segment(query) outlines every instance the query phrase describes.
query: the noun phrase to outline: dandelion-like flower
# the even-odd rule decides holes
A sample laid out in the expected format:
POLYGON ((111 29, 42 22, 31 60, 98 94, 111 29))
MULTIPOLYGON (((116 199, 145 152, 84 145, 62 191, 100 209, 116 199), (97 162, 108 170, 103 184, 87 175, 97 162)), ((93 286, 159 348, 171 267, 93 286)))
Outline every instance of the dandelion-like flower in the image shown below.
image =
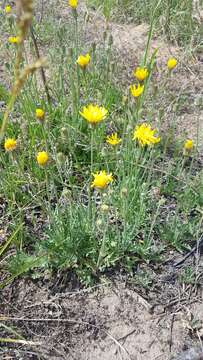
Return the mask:
POLYGON ((187 139, 184 144, 184 149, 187 151, 191 151, 193 148, 194 147, 193 140, 189 139, 187 139))
POLYGON ((44 110, 40 108, 37 108, 35 111, 36 118, 41 121, 44 120, 45 114, 44 110))
POLYGON ((8 152, 10 152, 16 149, 17 145, 17 141, 13 138, 9 138, 5 139, 4 145, 4 149, 8 152))
POLYGON ((71 8, 76 9, 78 5, 78 0, 69 0, 68 3, 71 8))
POLYGON ((148 145, 153 145, 159 142, 160 142, 160 137, 157 137, 153 134, 155 134, 157 130, 156 129, 152 130, 151 126, 145 123, 142 124, 135 127, 134 133, 133 140, 137 140, 140 145, 143 146, 148 145))
POLYGON ((137 67, 134 71, 133 73, 137 80, 142 81, 143 81, 147 78, 149 74, 147 68, 139 67, 137 67))
POLYGON ((98 172, 94 174, 92 174, 94 178, 94 179, 91 185, 92 188, 96 188, 103 189, 107 187, 107 185, 113 181, 113 178, 111 173, 109 174, 107 174, 105 170, 98 172))
POLYGON ((83 69, 85 69, 89 63, 91 59, 90 55, 89 54, 88 52, 86 55, 80 55, 77 60, 78 61, 76 61, 79 66, 83 69))
POLYGON ((137 97, 138 97, 143 93, 144 89, 144 85, 142 85, 138 84, 138 86, 134 85, 132 85, 131 84, 130 89, 132 96, 137 97))
POLYGON ((117 133, 114 133, 112 134, 108 136, 107 135, 106 141, 107 143, 114 146, 118 144, 122 141, 122 139, 118 137, 117 133))
POLYGON ((169 70, 173 70, 176 66, 177 64, 177 60, 174 58, 169 58, 167 62, 167 66, 169 70))
POLYGON ((18 44, 22 41, 21 40, 19 36, 11 36, 8 38, 8 42, 12 44, 18 44))
POLYGON ((45 166, 47 163, 49 159, 48 153, 45 151, 40 151, 42 152, 38 152, 36 158, 38 164, 42 166, 45 166))
POLYGON ((100 107, 96 105, 90 104, 82 109, 84 110, 82 111, 80 111, 80 115, 91 124, 95 124, 100 122, 105 119, 108 113, 108 109, 107 111, 104 107, 100 107))
POLYGON ((6 5, 4 9, 5 10, 5 14, 6 12, 7 14, 11 12, 11 6, 10 5, 6 5))

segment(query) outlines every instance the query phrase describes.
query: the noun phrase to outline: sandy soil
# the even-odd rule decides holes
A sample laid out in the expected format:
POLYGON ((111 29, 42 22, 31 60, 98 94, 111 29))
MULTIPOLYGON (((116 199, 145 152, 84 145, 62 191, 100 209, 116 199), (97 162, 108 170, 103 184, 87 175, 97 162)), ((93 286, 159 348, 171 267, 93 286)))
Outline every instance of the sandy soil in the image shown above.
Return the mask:
MULTIPOLYGON (((21 338, 32 342, 32 344, 16 344, 0 346, 0 359, 43 359, 112 360, 128 359, 135 360, 169 360, 174 356, 184 350, 201 346, 201 337, 203 333, 203 306, 201 302, 201 296, 185 300, 179 288, 179 298, 170 298, 165 288, 158 289, 163 291, 162 295, 154 288, 143 295, 140 289, 130 286, 119 280, 100 285, 88 290, 78 290, 71 291, 71 282, 63 276, 63 281, 33 281, 27 279, 16 281, 13 285, 6 288, 1 296, 1 312, 7 320, 0 322, 6 325, 8 329, 2 328, 4 337, 9 337, 10 329, 14 329, 21 338), (161 300, 164 291, 168 300, 165 302, 161 300)), ((173 287, 169 276, 167 288, 173 287)), ((186 359, 193 360, 197 360, 194 356, 186 359)), ((176 284, 173 291, 177 292, 176 284)), ((10 338, 15 336, 10 334, 10 338)))

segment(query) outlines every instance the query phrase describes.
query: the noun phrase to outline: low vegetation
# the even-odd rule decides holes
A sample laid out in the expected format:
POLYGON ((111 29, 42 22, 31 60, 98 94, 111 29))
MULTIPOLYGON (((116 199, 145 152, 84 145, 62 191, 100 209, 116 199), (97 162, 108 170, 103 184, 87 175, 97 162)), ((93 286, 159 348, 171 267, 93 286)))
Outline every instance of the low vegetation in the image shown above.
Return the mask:
POLYGON ((33 277, 41 276, 44 272, 63 270, 74 272, 83 283, 87 285, 98 279, 107 269, 122 268, 131 273, 138 262, 159 262, 169 249, 174 248, 179 251, 187 249, 200 238, 202 225, 203 185, 202 171, 198 161, 199 137, 187 138, 183 135, 177 139, 175 126, 182 99, 174 89, 174 83, 181 68, 180 60, 173 54, 158 72, 156 65, 157 50, 150 52, 150 39, 160 26, 172 42, 175 38, 183 46, 191 45, 193 50, 199 49, 200 29, 198 22, 193 16, 192 1, 159 1, 151 15, 152 1, 144 2, 136 1, 89 1, 89 5, 96 7, 101 6, 108 22, 111 16, 121 20, 126 17, 136 23, 149 22, 150 28, 145 53, 140 55, 140 61, 132 75, 132 84, 124 86, 117 81, 117 74, 123 69, 119 61, 113 61, 112 37, 107 28, 103 49, 93 45, 88 50, 82 42, 77 1, 69 0, 70 23, 49 31, 49 20, 42 20, 40 24, 33 17, 33 2, 20 0, 21 12, 16 21, 14 16, 16 9, 8 5, 2 11, 0 27, 4 29, 5 41, 0 45, 6 57, 5 77, 14 79, 10 90, 1 84, 0 97, 3 105, 0 117, 2 145, 0 155, 1 176, 0 181, 0 199, 4 205, 2 214, 5 236, 0 247, 0 253, 3 277, 2 287, 18 276, 28 272, 33 277), (47 60, 38 56, 41 48, 47 55, 47 60), (36 61, 30 62, 34 48, 36 61), (63 39, 69 33, 68 44, 63 39))

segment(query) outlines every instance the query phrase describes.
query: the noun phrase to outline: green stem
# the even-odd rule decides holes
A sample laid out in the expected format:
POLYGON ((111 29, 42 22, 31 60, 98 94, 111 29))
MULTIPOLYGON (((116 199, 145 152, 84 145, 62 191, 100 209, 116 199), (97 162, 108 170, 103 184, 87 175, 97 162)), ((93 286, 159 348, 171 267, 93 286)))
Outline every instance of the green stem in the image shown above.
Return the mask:
POLYGON ((9 115, 12 110, 17 97, 17 94, 15 93, 13 93, 7 106, 6 110, 4 114, 2 125, 0 131, 0 141, 1 141, 4 135, 5 130, 7 126, 9 115))
POLYGON ((152 14, 152 16, 150 26, 147 42, 147 43, 144 55, 143 62, 143 66, 145 66, 147 61, 147 58, 148 54, 151 41, 153 33, 155 20, 156 19, 155 14, 156 16, 156 12, 159 7, 159 6, 163 0, 159 0, 152 14))
POLYGON ((106 219, 102 219, 104 220, 104 224, 106 224, 102 240, 102 242, 99 253, 97 263, 97 269, 99 269, 101 262, 101 261, 105 254, 105 249, 106 241, 107 237, 106 236, 108 228, 108 220, 106 219))
MULTIPOLYGON (((94 153, 94 129, 92 126, 91 131, 91 143, 90 154, 91 152, 90 157, 91 155, 90 164, 90 172, 92 177, 93 169, 94 153)), ((89 184, 89 188, 88 205, 89 220, 91 223, 92 219, 92 207, 91 192, 91 188, 89 184)))

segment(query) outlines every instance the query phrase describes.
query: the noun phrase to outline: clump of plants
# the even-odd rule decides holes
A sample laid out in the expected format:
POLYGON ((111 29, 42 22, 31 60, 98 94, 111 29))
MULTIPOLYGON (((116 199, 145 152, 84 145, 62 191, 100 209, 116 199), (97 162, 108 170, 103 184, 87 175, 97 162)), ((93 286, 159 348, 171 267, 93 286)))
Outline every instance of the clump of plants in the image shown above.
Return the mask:
POLYGON ((179 60, 171 56, 163 68, 160 82, 156 83, 155 71, 156 50, 150 58, 148 54, 153 25, 150 30, 146 51, 132 74, 132 83, 127 91, 115 81, 117 66, 112 66, 111 47, 111 34, 106 35, 107 52, 105 62, 100 59, 100 51, 93 46, 85 50, 80 39, 78 26, 78 1, 68 0, 72 16, 72 39, 71 48, 56 48, 56 56, 63 60, 49 65, 49 69, 54 71, 48 84, 45 74, 47 62, 36 53, 36 61, 31 65, 27 63, 26 53, 29 46, 38 46, 31 23, 33 18, 33 1, 21 1, 16 24, 11 15, 16 10, 7 5, 4 10, 5 30, 8 34, 8 42, 5 46, 10 58, 9 70, 14 79, 1 119, 0 137, 2 141, 1 158, 1 197, 5 204, 5 216, 8 235, 0 248, 5 274, 9 274, 2 286, 23 273, 40 274, 45 270, 52 272, 65 269, 76 273, 80 280, 87 284, 100 277, 107 270, 118 266, 132 272, 136 263, 142 261, 158 261, 169 246, 181 251, 199 238, 202 220, 202 181, 201 172, 197 170, 197 141, 191 138, 183 138, 178 142, 172 128, 164 132, 162 128, 163 113, 156 108, 157 97, 170 97, 171 87, 179 70, 179 60), (15 255, 9 255, 10 248, 15 249, 15 255))

